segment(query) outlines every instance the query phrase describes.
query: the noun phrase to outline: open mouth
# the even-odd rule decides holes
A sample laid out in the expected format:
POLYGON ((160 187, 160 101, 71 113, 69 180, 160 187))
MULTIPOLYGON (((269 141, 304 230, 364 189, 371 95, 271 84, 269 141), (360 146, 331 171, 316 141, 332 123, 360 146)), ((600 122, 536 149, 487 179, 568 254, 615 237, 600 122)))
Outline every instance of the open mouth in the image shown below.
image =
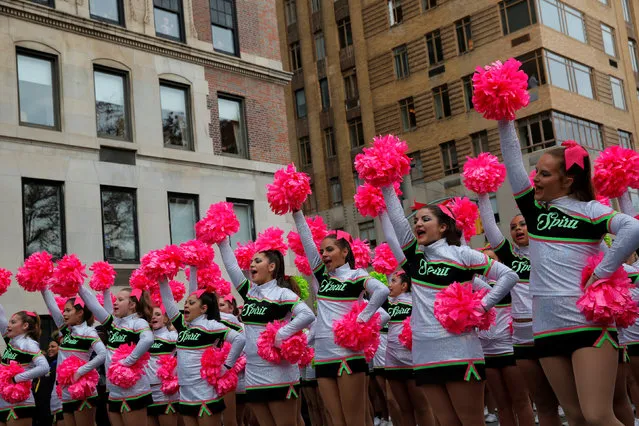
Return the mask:
POLYGON ((416 231, 415 229, 415 232, 418 238, 426 235, 426 232, 425 231, 421 229, 417 229, 416 231))

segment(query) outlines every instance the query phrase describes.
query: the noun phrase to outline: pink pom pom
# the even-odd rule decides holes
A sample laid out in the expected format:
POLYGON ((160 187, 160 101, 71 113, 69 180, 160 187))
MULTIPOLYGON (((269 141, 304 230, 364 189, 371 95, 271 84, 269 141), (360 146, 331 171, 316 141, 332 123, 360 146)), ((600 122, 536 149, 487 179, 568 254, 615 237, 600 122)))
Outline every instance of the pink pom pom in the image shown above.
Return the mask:
POLYGON ((412 330, 410 320, 411 322, 411 318, 409 315, 402 323, 403 327, 401 332, 398 337, 401 344, 409 350, 412 350, 412 330))
POLYGON ((295 364, 299 363, 305 351, 308 346, 307 336, 301 331, 295 334, 282 342, 280 350, 283 359, 291 364, 295 364))
POLYGON ((57 385, 56 386, 56 394, 60 400, 62 397, 62 388, 59 384, 57 385))
POLYGON ((455 282, 437 293, 434 305, 434 315, 446 330, 451 333, 456 334, 464 333, 476 327, 483 329, 488 329, 492 320, 484 318, 486 314, 483 307, 482 299, 488 291, 485 288, 476 292, 472 292, 472 287, 469 283, 465 284, 455 282))
POLYGON ((305 256, 296 256, 294 261, 295 265, 298 270, 302 275, 311 276, 313 273, 308 260, 305 256))
MULTIPOLYGON (((96 296, 96 298, 100 304, 100 305, 104 306, 104 297, 102 293, 98 293, 94 296, 96 296)), ((116 299, 116 298, 111 292, 110 294, 109 292, 112 303, 112 304, 115 303, 116 299)), ((66 304, 66 300, 64 299, 63 300, 66 304)), ((57 298, 56 301, 57 303, 57 298)))
POLYGON ((473 77, 473 96, 472 100, 475 110, 483 115, 485 119, 500 120, 514 120, 516 111, 528 105, 530 98, 527 90, 528 82, 528 77, 524 71, 519 70, 521 63, 512 58, 503 63, 497 61, 482 68, 478 66, 473 77))
POLYGON ((225 342, 221 348, 212 346, 207 348, 202 355, 200 373, 202 378, 206 380, 210 384, 215 386, 220 375, 223 365, 227 358, 231 347, 229 343, 225 342))
POLYGON ((249 240, 245 245, 241 245, 239 242, 237 243, 238 247, 235 251, 235 255, 239 265, 242 270, 246 271, 250 269, 250 265, 254 256, 256 252, 255 243, 249 240))
POLYGON ((589 257, 587 263, 582 272, 582 279, 581 286, 584 293, 577 301, 577 305, 587 319, 603 325, 615 325, 622 328, 629 327, 639 318, 639 308, 630 293, 630 288, 633 286, 624 268, 617 269, 610 277, 596 281, 584 290, 584 286, 593 273, 596 267, 601 261, 603 257, 603 252, 598 255, 589 257))
POLYGON ((0 295, 5 294, 8 289, 11 283, 11 280, 12 274, 9 270, 2 268, 0 268, 0 295))
POLYGON ((92 370, 82 376, 76 382, 74 379, 74 375, 79 368, 86 364, 86 362, 75 356, 68 357, 61 364, 57 366, 56 375, 58 383, 63 386, 67 386, 70 396, 75 400, 85 400, 94 394, 99 380, 99 375, 97 370, 92 370))
POLYGON ((373 343, 366 347, 364 351, 366 362, 371 362, 373 359, 378 349, 380 341, 379 335, 377 335, 374 340, 373 343))
POLYGON ((279 350, 274 345, 277 332, 285 323, 278 321, 274 321, 266 324, 265 330, 261 332, 257 340, 257 352, 260 357, 269 362, 276 364, 280 363, 282 358, 279 350))
POLYGON ((232 369, 238 374, 244 370, 246 366, 247 360, 246 362, 246 357, 245 355, 241 355, 237 360, 232 369))
POLYGON ((286 167, 275 172, 273 184, 266 185, 267 191, 267 199, 272 210, 275 214, 282 215, 290 212, 299 211, 309 195, 311 194, 310 179, 308 175, 297 171, 294 164, 290 164, 286 167))
POLYGON ((611 207, 611 203, 609 198, 598 194, 596 194, 595 199, 600 203, 608 207, 611 207))
POLYGON ((53 274, 54 266, 52 260, 52 256, 48 253, 44 251, 34 253, 27 258, 22 266, 18 268, 16 279, 19 285, 26 291, 31 292, 41 291, 46 289, 49 281, 53 274))
POLYGON ((315 352, 313 348, 308 346, 307 346, 302 354, 302 355, 299 361, 299 366, 301 367, 305 367, 309 365, 313 362, 315 356, 315 352))
POLYGON ((612 146, 605 149, 594 162, 593 184, 598 193, 609 198, 617 198, 624 194, 628 187, 639 188, 639 153, 619 146, 612 146))
POLYGON ((351 244, 351 249, 353 253, 355 260, 355 268, 360 268, 367 269, 371 262, 371 253, 369 243, 358 238, 354 238, 351 244))
POLYGON ((31 380, 16 383, 13 382, 13 378, 17 375, 25 371, 21 365, 14 361, 10 361, 8 365, 0 365, 0 397, 10 404, 16 404, 25 401, 31 394, 31 380))
POLYGON ((375 248, 375 255, 372 263, 375 271, 382 274, 387 275, 391 274, 396 270, 398 266, 398 262, 395 257, 390 247, 387 243, 382 243, 375 248))
POLYGON ((356 321, 358 316, 364 309, 367 303, 363 302, 356 302, 348 313, 340 319, 333 322, 334 339, 335 343, 347 349, 358 352, 363 351, 374 343, 376 338, 379 339, 379 335, 381 324, 379 313, 375 313, 370 320, 364 323, 356 321))
POLYGON ((357 188, 357 191, 354 197, 355 205, 361 215, 364 216, 377 217, 385 208, 385 203, 382 192, 379 188, 366 183, 357 188))
POLYGON ((214 385, 214 387, 218 395, 219 396, 223 396, 230 392, 232 392, 236 390, 238 383, 238 378, 237 373, 233 370, 229 370, 219 377, 214 385))
POLYGON ((186 293, 186 289, 185 285, 181 282, 173 280, 169 282, 169 283, 172 293, 175 302, 177 303, 181 301, 186 293))
POLYGON ((477 233, 476 224, 479 217, 479 211, 477 205, 465 197, 455 197, 450 205, 450 209, 455 218, 457 227, 461 230, 466 241, 469 241, 477 233))
POLYGON ((205 267, 214 261, 214 250, 210 245, 206 244, 199 240, 190 240, 179 245, 182 255, 182 262, 186 265, 193 266, 197 268, 205 267))
POLYGON ((355 167, 360 177, 375 187, 381 187, 393 184, 400 181, 404 175, 408 174, 410 170, 410 158, 406 155, 408 148, 406 142, 401 140, 393 135, 375 137, 371 148, 364 148, 362 153, 358 154, 355 158, 355 167))
POLYGON ((315 243, 318 249, 323 239, 329 234, 328 228, 326 224, 321 216, 315 216, 311 217, 307 217, 306 221, 311 231, 312 236, 315 243))
POLYGON ((467 157, 467 160, 463 167, 463 177, 466 188, 478 194, 484 194, 496 192, 503 183, 506 176, 506 169, 504 165, 500 163, 497 157, 489 153, 484 152, 478 155, 477 158, 467 157))
POLYGON ((158 367, 157 375, 161 382, 161 391, 167 395, 175 395, 179 389, 178 379, 176 374, 177 362, 177 358, 172 355, 159 355, 158 361, 159 369, 158 367))
POLYGON ((205 217, 195 224, 196 238, 210 245, 219 243, 229 236, 234 234, 240 229, 240 224, 234 212, 232 203, 226 202, 219 202, 210 206, 205 217))
POLYGON ((138 289, 142 291, 147 291, 150 293, 154 293, 159 291, 159 287, 157 281, 152 281, 145 273, 144 269, 141 267, 134 270, 131 275, 129 281, 130 286, 134 289, 138 289))
POLYGON ((537 172, 536 169, 532 169, 530 173, 529 174, 529 178, 531 186, 534 186, 534 180, 537 172))
POLYGON ((297 255, 301 256, 305 256, 304 248, 300 237, 298 233, 294 231, 290 231, 287 236, 288 243, 288 247, 297 255))
POLYGON ((144 369, 150 357, 148 352, 144 353, 133 365, 126 367, 119 362, 127 358, 135 348, 134 344, 130 343, 128 344, 120 345, 113 354, 112 358, 112 362, 107 372, 107 377, 109 381, 115 385, 125 389, 133 387, 140 379, 144 373, 144 369))
POLYGON ((99 261, 92 264, 89 269, 93 274, 90 280, 89 285, 93 290, 100 292, 108 289, 114 284, 116 273, 114 267, 105 261, 99 261))
POLYGON ((143 256, 140 262, 141 264, 141 268, 149 279, 149 280, 157 282, 163 279, 173 279, 182 267, 182 251, 177 245, 169 245, 164 248, 159 250, 153 250, 143 256))
POLYGON ((277 227, 270 227, 259 233, 255 245, 256 252, 260 252, 272 250, 275 251, 280 251, 284 257, 285 256, 288 248, 286 243, 283 238, 284 232, 283 230, 277 227))
POLYGON ((86 271, 86 266, 79 260, 75 254, 67 254, 60 259, 55 266, 50 284, 51 291, 64 297, 74 297, 78 292, 79 288, 82 284, 87 276, 86 271))
POLYGON ((57 306, 61 313, 62 312, 64 311, 64 308, 68 300, 68 298, 56 296, 54 296, 55 301, 57 306))

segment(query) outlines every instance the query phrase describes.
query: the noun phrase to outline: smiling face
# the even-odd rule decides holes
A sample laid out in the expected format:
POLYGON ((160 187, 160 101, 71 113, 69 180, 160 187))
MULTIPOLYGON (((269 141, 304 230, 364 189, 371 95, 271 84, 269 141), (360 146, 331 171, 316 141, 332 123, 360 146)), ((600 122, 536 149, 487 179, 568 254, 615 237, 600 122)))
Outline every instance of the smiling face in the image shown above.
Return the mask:
POLYGON ((252 259, 249 271, 251 279, 251 281, 258 285, 263 284, 273 279, 274 272, 276 267, 275 263, 269 261, 268 257, 262 252, 254 255, 253 259, 252 259))
POLYGON ((512 240, 520 247, 527 246, 529 245, 529 240, 526 222, 522 215, 517 215, 510 221, 510 232, 512 240))
POLYGON ((161 309, 158 307, 154 307, 153 310, 151 320, 151 326, 153 330, 157 330, 167 325, 168 321, 168 319, 165 314, 163 314, 161 309))
POLYGON ((122 290, 117 293, 115 301, 113 305, 113 314, 119 318, 123 318, 134 313, 135 313, 135 302, 131 299, 130 295, 130 291, 126 290, 122 290))
POLYGON ((187 299, 184 306, 184 317, 187 322, 192 321, 202 315, 207 313, 208 306, 202 304, 201 302, 195 294, 191 294, 187 299))
POLYGON ((48 346, 47 351, 47 355, 49 358, 53 358, 57 356, 58 355, 59 345, 56 341, 51 341, 48 346))
POLYGON ((414 231, 419 245, 428 245, 442 238, 447 229, 447 225, 440 222, 431 208, 423 208, 418 210, 414 218, 414 231))
POLYGON ((24 322, 19 315, 15 314, 10 318, 5 337, 12 338, 26 333, 29 327, 28 323, 24 322))
POLYGON ((73 326, 81 324, 85 320, 83 319, 84 311, 76 308, 71 300, 70 300, 65 303, 63 314, 65 325, 69 326, 73 326))
POLYGON ((335 238, 331 237, 323 238, 319 252, 322 260, 328 271, 332 271, 346 264, 346 259, 348 255, 349 251, 347 247, 343 248, 339 247, 335 238))
POLYGON ((569 194, 571 185, 574 180, 570 177, 566 176, 562 169, 564 164, 556 157, 545 152, 540 158, 537 163, 536 168, 537 172, 533 181, 534 185, 534 198, 538 201, 548 202, 569 194))
POLYGON ((233 312, 233 307, 230 301, 227 301, 223 299, 219 299, 218 302, 219 311, 223 313, 232 314, 233 312))
POLYGON ((389 297, 397 297, 401 294, 407 292, 407 283, 402 280, 402 276, 398 273, 394 273, 389 284, 389 297))

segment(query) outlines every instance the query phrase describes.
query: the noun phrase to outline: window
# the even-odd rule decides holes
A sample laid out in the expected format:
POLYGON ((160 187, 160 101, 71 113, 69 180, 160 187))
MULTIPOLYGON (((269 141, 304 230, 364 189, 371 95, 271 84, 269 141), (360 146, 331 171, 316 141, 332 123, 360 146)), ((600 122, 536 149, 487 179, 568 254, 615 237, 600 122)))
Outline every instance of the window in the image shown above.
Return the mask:
POLYGON ((338 22, 338 32, 339 38, 340 48, 343 49, 353 44, 350 17, 348 17, 343 19, 338 22))
POLYGON ((104 259, 113 263, 137 263, 139 259, 139 247, 138 234, 136 189, 101 186, 101 199, 104 259))
POLYGON ((459 166, 458 161, 455 141, 450 141, 440 145, 440 147, 444 172, 446 176, 454 174, 459 173, 459 166))
POLYGON ((234 212, 240 224, 240 228, 238 232, 234 234, 230 237, 230 242, 232 247, 236 247, 237 243, 243 244, 249 241, 253 241, 256 237, 255 233, 254 210, 254 204, 252 200, 247 200, 227 198, 226 202, 232 202, 234 212))
POLYGON ((246 127, 244 112, 244 100, 241 98, 232 97, 218 94, 218 105, 221 145, 221 149, 224 154, 236 155, 248 159, 246 127))
POLYGON ((458 49, 459 54, 462 54, 472 49, 471 19, 470 16, 464 18, 455 22, 457 39, 458 49))
POLYGON ((286 0, 285 3, 285 14, 286 24, 289 25, 296 23, 297 16, 296 9, 296 1, 294 0, 286 0))
POLYGON ((542 85, 546 84, 545 72, 544 69, 541 50, 537 50, 520 56, 515 59, 521 62, 521 69, 525 72, 528 77, 528 89, 532 89, 542 85))
POLYGON ((599 0, 600 4, 601 2, 602 4, 607 6, 608 4, 608 0, 599 0))
POLYGON ((436 7, 437 5, 437 0, 422 0, 422 6, 424 11, 426 11, 436 7))
POLYGON ((628 45, 632 69, 635 73, 639 73, 639 60, 637 50, 637 45, 636 41, 632 39, 628 39, 628 45))
POLYGON ((549 113, 543 113, 517 121, 518 130, 520 143, 522 148, 526 152, 530 153, 537 150, 548 148, 556 144, 552 122, 549 113))
POLYGON ((47 6, 52 7, 52 8, 55 7, 54 2, 54 0, 31 0, 32 2, 47 6))
POLYGON ((94 73, 97 132, 98 137, 102 137, 126 140, 131 140, 129 110, 128 73, 110 69, 95 67, 94 73))
POLYGON ((335 142, 334 133, 332 128, 328 128, 323 130, 324 141, 326 152, 327 158, 334 158, 337 154, 335 142))
POLYGON ((324 79, 319 80, 322 107, 322 111, 327 111, 330 107, 330 97, 328 81, 326 78, 322 78, 324 79))
POLYGON ((402 122, 403 131, 405 132, 414 130, 417 126, 415 110, 414 102, 413 97, 408 97, 410 98, 403 99, 399 101, 400 111, 402 122))
POLYGON ((311 8, 312 12, 319 12, 321 9, 321 4, 322 0, 311 0, 311 8))
POLYGON ((122 0, 89 0, 90 17, 93 19, 124 26, 124 17, 122 0))
POLYGON ((496 194, 491 194, 489 197, 492 209, 494 213, 494 218, 496 223, 499 224, 500 220, 499 212, 499 208, 496 194))
POLYGON ((504 0, 499 3, 500 12, 503 32, 506 35, 537 23, 537 19, 533 0, 504 0))
POLYGON ((22 188, 24 254, 25 258, 38 251, 47 251, 55 258, 60 259, 66 252, 63 182, 28 179, 22 179, 22 188))
POLYGON ((471 138, 473 151, 474 155, 477 156, 483 152, 490 152, 489 148, 487 131, 485 130, 479 132, 471 134, 471 138))
POLYGON ((419 181, 423 181, 424 174, 423 173, 423 164, 421 158, 421 151, 418 151, 408 154, 411 160, 411 171, 410 173, 412 182, 415 183, 419 181))
POLYGON ((580 41, 586 43, 586 38, 585 23, 583 13, 557 0, 539 0, 540 12, 540 21, 545 25, 580 41))
POLYGON ((624 110, 626 109, 624 92, 623 85, 623 81, 613 76, 609 76, 612 92, 612 96, 613 104, 616 108, 624 110))
POLYGON ((309 137, 303 137, 298 140, 299 155, 300 157, 299 162, 302 167, 312 166, 311 148, 310 141, 309 137))
POLYGON ((464 92, 464 96, 466 111, 468 112, 474 109, 473 100, 472 102, 473 94, 473 90, 472 75, 469 75, 462 78, 462 83, 464 92))
POLYGON ((403 45, 393 49, 395 72, 397 79, 402 79, 408 77, 410 73, 409 68, 408 57, 408 53, 406 45, 403 45))
POLYGON ((349 74, 344 77, 345 95, 346 101, 352 100, 356 100, 359 98, 358 93, 358 87, 356 74, 354 72, 349 74))
POLYGON ((615 38, 614 29, 609 26, 602 23, 601 26, 602 34, 604 45, 604 49, 605 53, 612 57, 616 57, 615 38))
POLYGON ((359 237, 361 240, 368 241, 371 249, 374 249, 377 245, 377 238, 375 225, 375 221, 368 221, 359 224, 359 237))
POLYGON ((390 21, 390 26, 400 24, 403 20, 403 15, 401 3, 401 0, 388 0, 389 17, 390 21))
POLYGON ((599 124, 582 119, 557 112, 552 112, 552 119, 556 135, 556 139, 558 144, 566 140, 572 140, 579 141, 579 143, 593 153, 593 151, 603 151, 603 141, 601 127, 599 124))
POLYGON ((187 87, 166 82, 160 82, 160 93, 164 146, 176 148, 192 149, 190 106, 189 88, 187 87))
POLYGON ((232 55, 239 56, 239 50, 237 40, 236 17, 235 4, 234 0, 210 0, 211 19, 213 46, 215 51, 232 55))
POLYGON ((317 198, 315 192, 315 188, 314 184, 311 183, 310 187, 311 191, 311 193, 307 198, 302 207, 304 212, 313 213, 317 212, 317 198))
POLYGON ((171 244, 179 244, 190 240, 195 239, 195 225, 199 219, 199 204, 198 195, 188 194, 168 193, 169 219, 171 244))
POLYGON ((299 42, 295 42, 290 44, 289 49, 289 56, 291 71, 299 71, 302 67, 301 47, 299 42))
POLYGON ((296 91, 295 92, 296 112, 297 118, 305 118, 307 114, 306 103, 306 101, 304 89, 301 89, 296 91))
POLYGON ((426 35, 426 40, 428 52, 430 66, 433 66, 444 60, 440 31, 441 30, 436 30, 431 32, 426 35))
POLYGON ((363 146, 365 144, 363 130, 363 125, 361 119, 357 118, 348 122, 349 128, 349 133, 350 137, 351 147, 353 149, 363 146))
POLYGON ((59 100, 57 70, 57 57, 46 55, 36 52, 17 49, 17 63, 19 106, 19 119, 20 125, 41 126, 59 130, 59 100))
POLYGON ((332 206, 338 206, 342 205, 342 190, 340 181, 338 177, 333 177, 329 179, 329 183, 331 196, 331 200, 332 206))
POLYGON ((632 204, 635 210, 639 212, 639 191, 632 189, 628 189, 628 190, 632 204))
POLYGON ((183 17, 182 0, 154 0, 154 17, 156 33, 157 36, 172 39, 178 41, 184 41, 185 38, 183 28, 183 17))
POLYGON ((218 94, 218 109, 220 130, 221 146, 222 153, 248 158, 246 127, 244 112, 244 101, 242 98, 228 97, 218 94))
POLYGON ((571 60, 548 51, 545 51, 548 72, 550 84, 557 87, 574 92, 591 99, 594 99, 592 84, 592 69, 584 65, 578 63, 571 60))
POLYGON ((622 9, 623 13, 624 19, 627 23, 631 23, 632 22, 631 18, 629 1, 627 0, 621 0, 622 9))
POLYGON ((326 57, 325 40, 322 32, 319 32, 315 34, 315 40, 316 60, 320 61, 326 57))
POLYGON ((632 133, 627 132, 622 130, 618 130, 619 145, 625 148, 634 150, 634 146, 632 133))
POLYGON ((435 109, 435 115, 436 119, 441 119, 451 116, 451 110, 449 97, 448 93, 447 84, 440 86, 433 89, 433 93, 435 109))

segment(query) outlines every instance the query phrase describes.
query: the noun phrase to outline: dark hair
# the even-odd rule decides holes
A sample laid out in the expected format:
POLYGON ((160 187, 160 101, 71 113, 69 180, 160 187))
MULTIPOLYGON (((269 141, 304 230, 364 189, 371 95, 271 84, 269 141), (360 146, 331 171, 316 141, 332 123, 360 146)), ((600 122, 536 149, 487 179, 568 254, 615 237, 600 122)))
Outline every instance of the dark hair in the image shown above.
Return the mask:
POLYGON ((78 303, 74 303, 74 301, 78 299, 74 298, 70 298, 72 299, 68 299, 66 303, 71 303, 73 307, 76 311, 81 310, 83 311, 82 320, 88 324, 86 325, 92 326, 94 319, 93 314, 86 306, 82 306, 82 305, 78 303))
POLYGON ((446 239, 447 243, 454 246, 461 246, 461 241, 462 233, 457 227, 455 219, 452 218, 443 212, 443 210, 437 205, 430 204, 422 208, 432 211, 431 212, 437 219, 440 224, 446 225, 446 229, 443 233, 442 237, 446 239))
POLYGON ((572 178, 573 181, 569 189, 569 194, 577 200, 586 202, 595 200, 595 194, 591 177, 591 164, 589 155, 584 157, 584 166, 583 170, 578 164, 574 164, 566 171, 565 154, 566 147, 556 147, 546 152, 558 160, 560 173, 564 176, 572 178))
POLYGON ((20 318, 22 322, 28 324, 28 328, 25 334, 29 337, 38 342, 41 334, 41 325, 40 318, 36 313, 34 317, 30 315, 25 311, 19 311, 15 314, 20 318))
POLYGON ((289 289, 299 297, 301 298, 301 291, 295 279, 294 279, 290 276, 285 276, 283 281, 281 287, 289 289))
POLYGON ((396 276, 399 278, 401 283, 406 283, 407 285, 407 292, 411 292, 412 290, 412 280, 409 274, 402 270, 401 270, 397 272, 396 271, 396 276))
POLYGON ((213 320, 220 321, 220 314, 217 297, 216 293, 207 292, 203 292, 198 298, 202 306, 207 306, 207 310, 206 315, 208 320, 213 320))
MULTIPOLYGON (((150 322, 152 318, 153 304, 149 295, 148 291, 143 291, 141 295, 140 299, 130 294, 130 298, 135 304, 135 310, 139 317, 144 319, 148 322, 150 322)), ((134 291, 130 288, 125 288, 122 290, 130 292, 134 291)))
POLYGON ((238 308, 237 302, 235 298, 234 298, 230 301, 232 308, 232 314, 237 317, 239 316, 240 312, 238 308))
POLYGON ((275 264, 275 268, 273 272, 273 277, 276 281, 279 287, 287 288, 291 290, 299 296, 300 292, 299 288, 295 282, 287 277, 286 278, 285 271, 284 258, 282 254, 279 250, 267 250, 261 252, 267 259, 269 263, 275 264))
POLYGON ((340 238, 338 239, 336 235, 329 235, 323 239, 332 239, 337 247, 341 250, 347 249, 348 252, 345 259, 346 263, 348 263, 351 269, 355 269, 355 259, 350 243, 344 238, 340 238))

